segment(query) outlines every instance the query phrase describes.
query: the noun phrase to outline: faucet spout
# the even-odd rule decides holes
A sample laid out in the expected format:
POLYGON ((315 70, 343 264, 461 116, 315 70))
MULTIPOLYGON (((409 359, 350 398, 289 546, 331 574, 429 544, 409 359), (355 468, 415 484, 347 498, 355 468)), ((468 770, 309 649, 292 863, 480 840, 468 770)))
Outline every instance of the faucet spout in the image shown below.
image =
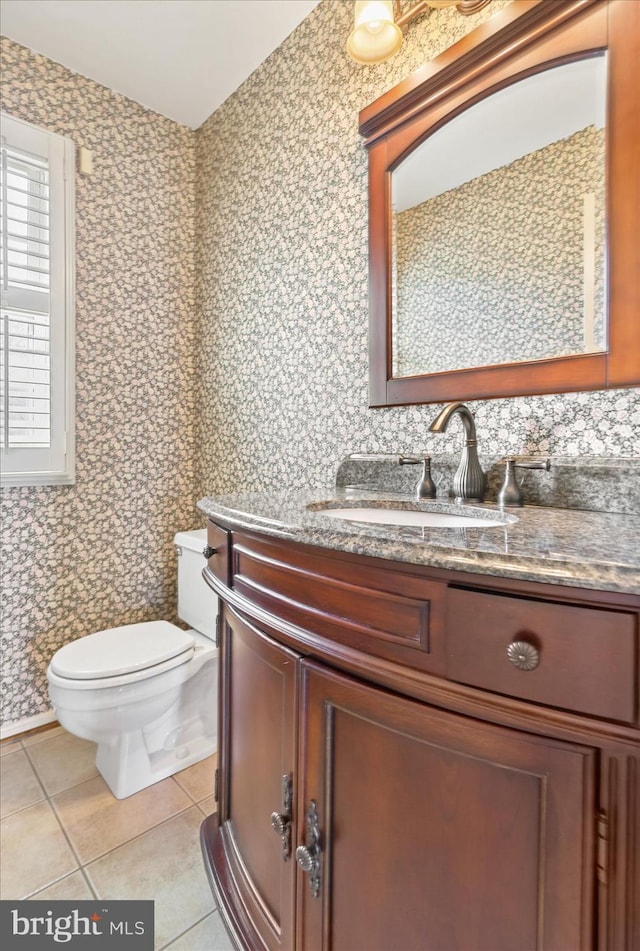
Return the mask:
POLYGON ((459 415, 465 432, 465 439, 460 463, 453 482, 454 493, 457 501, 469 499, 482 501, 486 486, 486 477, 481 467, 477 454, 477 443, 475 423, 472 413, 465 404, 458 401, 446 405, 429 427, 431 432, 442 433, 446 431, 449 422, 454 415, 459 415))
POLYGON ((475 422, 472 414, 466 405, 461 402, 454 402, 446 405, 429 427, 431 432, 441 433, 446 431, 450 420, 454 414, 458 414, 463 425, 466 438, 466 445, 470 442, 476 442, 476 435, 475 422))

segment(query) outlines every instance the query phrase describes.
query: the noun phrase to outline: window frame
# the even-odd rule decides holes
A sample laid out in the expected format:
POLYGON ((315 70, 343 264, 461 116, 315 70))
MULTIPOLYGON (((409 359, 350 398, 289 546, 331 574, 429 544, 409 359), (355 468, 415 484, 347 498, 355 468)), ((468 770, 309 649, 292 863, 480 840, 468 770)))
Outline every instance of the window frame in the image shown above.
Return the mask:
MULTIPOLYGON (((76 148, 72 140, 2 112, 0 112, 0 130, 3 144, 47 158, 49 170, 50 208, 50 285, 49 300, 51 391, 50 402, 51 446, 47 449, 33 447, 0 449, 0 485, 7 486, 69 485, 75 484, 75 164, 76 148)), ((8 305, 3 293, 3 308, 8 305)))

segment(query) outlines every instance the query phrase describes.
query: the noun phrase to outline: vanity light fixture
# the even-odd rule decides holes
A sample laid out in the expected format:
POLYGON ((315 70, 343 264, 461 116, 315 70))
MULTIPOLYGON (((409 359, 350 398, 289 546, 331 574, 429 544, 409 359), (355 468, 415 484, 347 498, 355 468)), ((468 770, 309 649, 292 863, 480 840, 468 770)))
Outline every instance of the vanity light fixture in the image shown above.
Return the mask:
POLYGON ((371 65, 383 62, 397 52, 403 42, 403 35, 411 21, 433 9, 441 9, 455 5, 459 13, 468 16, 478 11, 488 4, 491 0, 417 0, 403 12, 401 0, 355 0, 354 28, 348 39, 346 47, 349 56, 359 64, 371 65))

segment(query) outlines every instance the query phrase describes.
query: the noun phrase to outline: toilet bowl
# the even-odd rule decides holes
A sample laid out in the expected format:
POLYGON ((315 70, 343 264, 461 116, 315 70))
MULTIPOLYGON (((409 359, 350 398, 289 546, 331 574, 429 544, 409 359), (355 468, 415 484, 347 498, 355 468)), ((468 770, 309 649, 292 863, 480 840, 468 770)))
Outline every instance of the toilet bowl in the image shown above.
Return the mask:
POLYGON ((167 621, 153 621, 116 627, 89 634, 60 648, 51 660, 47 672, 49 695, 60 724, 71 733, 97 743, 96 766, 116 797, 121 799, 213 754, 217 748, 217 650, 214 640, 218 601, 201 576, 206 535, 204 530, 176 534, 175 540, 178 557, 179 617, 195 627, 186 631, 167 621))

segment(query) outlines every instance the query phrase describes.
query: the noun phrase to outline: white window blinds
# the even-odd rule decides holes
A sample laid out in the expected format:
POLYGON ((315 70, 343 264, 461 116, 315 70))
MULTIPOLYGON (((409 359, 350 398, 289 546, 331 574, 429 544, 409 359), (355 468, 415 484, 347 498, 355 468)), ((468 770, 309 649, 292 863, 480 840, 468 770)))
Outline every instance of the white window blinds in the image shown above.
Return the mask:
POLYGON ((51 385, 50 321, 49 174, 47 160, 31 156, 3 146, 0 184, 2 227, 1 261, 4 296, 1 319, 2 368, 0 372, 2 395, 0 440, 3 447, 49 447, 51 443, 50 397, 51 385))
POLYGON ((3 482, 23 484, 72 481, 71 437, 72 433, 73 300, 71 296, 73 281, 72 205, 69 201, 73 182, 73 145, 66 140, 3 115, 1 125, 0 217, 1 221, 0 265, 2 284, 2 302, 0 322, 0 442, 3 482), (71 157, 71 184, 66 180, 65 169, 71 157))

